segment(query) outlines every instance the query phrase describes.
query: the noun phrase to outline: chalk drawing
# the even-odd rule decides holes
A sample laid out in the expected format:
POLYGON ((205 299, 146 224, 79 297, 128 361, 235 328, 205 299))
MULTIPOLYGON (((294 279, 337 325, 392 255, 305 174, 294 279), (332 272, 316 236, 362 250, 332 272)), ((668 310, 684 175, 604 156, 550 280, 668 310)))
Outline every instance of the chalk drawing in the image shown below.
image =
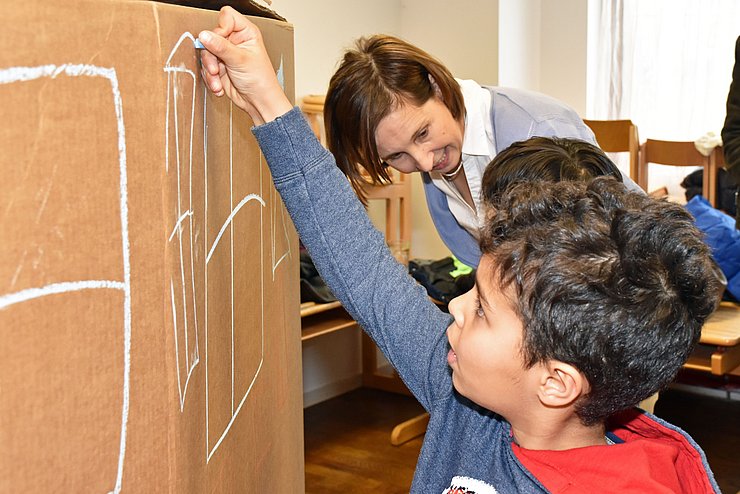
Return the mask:
POLYGON ((175 178, 177 182, 177 209, 174 213, 176 220, 168 241, 172 242, 175 236, 179 261, 179 279, 177 283, 178 297, 183 314, 177 312, 174 290, 176 290, 174 281, 170 279, 171 300, 173 312, 173 322, 177 369, 177 377, 180 407, 180 411, 183 412, 189 382, 195 367, 199 364, 198 325, 194 263, 192 179, 193 143, 196 85, 197 78, 194 72, 183 65, 173 66, 173 58, 182 44, 188 39, 194 46, 195 39, 191 33, 184 32, 171 51, 163 69, 167 74, 167 87, 165 167, 167 174, 171 173, 170 159, 171 134, 170 136, 171 117, 174 122, 175 167, 175 178), (180 117, 178 113, 178 104, 181 84, 187 86, 192 95, 189 106, 190 130, 188 137, 187 156, 181 156, 180 137, 180 117), (187 209, 183 212, 182 184, 181 171, 184 160, 188 170, 188 190, 187 209), (189 255, 183 254, 183 230, 186 225, 188 233, 187 237, 189 255), (183 359, 186 375, 183 387, 180 364, 183 359), (177 329, 177 317, 182 317, 183 323, 181 330, 183 335, 177 329), (185 341, 182 350, 184 357, 180 355, 181 350, 179 342, 180 337, 185 341), (188 277, 190 283, 191 297, 187 296, 188 277), (191 311, 193 323, 191 328, 188 307, 191 311), (195 334, 190 336, 191 330, 195 334))
MULTIPOLYGON (((163 69, 167 74, 167 114, 165 167, 168 174, 175 168, 177 183, 177 210, 173 212, 175 221, 169 230, 168 243, 176 243, 179 254, 179 279, 170 278, 170 296, 173 314, 173 328, 177 361, 185 359, 187 375, 183 380, 178 363, 177 376, 181 413, 184 409, 189 380, 199 362, 197 302, 195 284, 193 223, 195 219, 192 196, 193 184, 193 132, 197 79, 194 72, 182 66, 171 66, 173 55, 185 40, 195 43, 191 33, 183 33, 171 52, 163 69), (187 157, 180 155, 179 111, 177 101, 182 80, 188 81, 191 89, 189 152, 187 157), (184 159, 187 159, 189 191, 187 201, 183 197, 181 174, 184 159), (178 329, 176 297, 181 300, 183 327, 178 329), (171 137, 175 142, 176 153, 173 164, 169 151, 171 137), (176 122, 174 135, 170 137, 170 117, 176 122), (189 327, 188 307, 192 312, 193 328, 189 327), (186 285, 189 281, 192 297, 186 297, 186 285), (190 248, 188 257, 183 251, 188 242, 190 248), (172 96, 172 115, 169 110, 172 96), (182 338, 184 349, 178 344, 182 338)), ((116 117, 118 142, 120 211, 123 273, 122 280, 76 280, 59 282, 0 295, 0 310, 32 300, 55 295, 90 290, 114 290, 123 292, 124 339, 121 426, 116 477, 114 486, 110 493, 117 494, 121 492, 125 457, 130 398, 131 346, 131 278, 125 131, 120 90, 115 69, 86 64, 46 65, 0 69, 0 84, 20 83, 43 78, 55 79, 59 77, 98 77, 106 79, 110 84, 116 117)), ((234 240, 233 223, 235 218, 249 203, 260 204, 260 259, 264 258, 264 245, 262 235, 262 208, 266 207, 262 186, 262 163, 260 155, 260 191, 243 196, 235 203, 232 184, 231 210, 212 243, 208 245, 207 235, 203 235, 204 251, 208 253, 203 264, 205 279, 205 332, 206 364, 208 360, 208 322, 207 318, 208 290, 208 263, 226 231, 230 230, 232 273, 232 302, 231 417, 227 425, 212 437, 216 439, 212 447, 209 438, 208 370, 206 365, 206 463, 210 460, 223 441, 241 410, 258 377, 264 362, 264 273, 260 272, 260 360, 245 392, 240 396, 235 395, 234 376, 238 368, 234 360, 234 317, 233 288, 234 240)), ((291 256, 284 210, 271 187, 271 206, 272 276, 283 260, 291 256), (286 252, 276 252, 276 239, 285 237, 286 252)), ((208 199, 208 168, 207 157, 208 139, 206 117, 207 91, 204 87, 203 120, 204 177, 205 205, 207 211, 208 199)), ((277 74, 280 84, 285 88, 282 56, 277 74)), ((229 169, 233 172, 233 156, 230 155, 229 169)), ((200 221, 207 225, 207 214, 200 221)), ((233 146, 233 134, 229 144, 233 146)))
POLYGON ((259 202, 263 208, 266 206, 264 200, 256 194, 249 194, 243 198, 231 212, 229 216, 222 226, 216 238, 211 247, 205 262, 210 261, 214 251, 218 245, 225 231, 231 224, 234 218, 241 208, 250 201, 254 200, 259 202))
MULTIPOLYGON (((233 283, 234 237, 233 228, 230 228, 232 265, 232 285, 231 294, 232 298, 231 365, 231 418, 211 449, 209 420, 208 351, 208 333, 211 329, 206 322, 206 436, 207 450, 206 461, 208 462, 220 446, 243 407, 261 371, 264 361, 264 273, 261 272, 260 315, 260 360, 247 388, 241 396, 236 396, 234 378, 238 369, 234 359, 234 320, 233 283)), ((285 209, 278 197, 274 187, 270 186, 270 201, 272 202, 270 210, 271 262, 272 277, 274 282, 276 269, 287 258, 291 256, 285 209), (278 239, 284 239, 284 246, 279 252, 276 247, 278 239)), ((249 194, 241 198, 222 225, 216 238, 208 250, 207 263, 211 260, 213 255, 227 228, 232 227, 234 218, 250 201, 257 201, 264 209, 266 205, 262 189, 264 164, 260 153, 259 158, 259 176, 260 194, 249 194)), ((230 143, 229 166, 232 187, 231 204, 236 203, 233 194, 233 168, 234 164, 233 149, 233 104, 230 104, 230 143)), ((281 86, 285 88, 283 59, 281 55, 277 76, 281 86)), ((204 156, 207 156, 207 128, 205 115, 206 109, 204 103, 204 156)), ((264 258, 264 243, 260 234, 260 258, 264 258)), ((264 270, 263 263, 260 263, 260 271, 264 270)))
MULTIPOLYGON (((167 147, 165 168, 177 181, 177 206, 175 211, 170 211, 172 221, 166 233, 170 244, 177 243, 175 250, 179 253, 180 269, 170 277, 170 300, 172 307, 175 354, 178 365, 177 383, 180 397, 180 411, 184 412, 189 380, 199 362, 198 339, 199 329, 196 313, 201 310, 204 315, 203 328, 204 339, 206 463, 210 460, 226 437, 250 394, 264 363, 264 264, 260 261, 260 297, 255 299, 253 309, 257 309, 259 321, 252 330, 259 330, 259 361, 248 363, 255 366, 254 374, 248 373, 246 390, 237 391, 236 375, 241 381, 245 375, 245 363, 236 361, 234 281, 235 277, 235 263, 244 253, 244 244, 256 243, 256 239, 235 238, 234 229, 235 218, 254 210, 250 205, 258 206, 260 226, 259 230, 260 260, 265 256, 264 240, 262 236, 263 208, 267 207, 262 189, 263 164, 261 154, 259 164, 259 189, 236 198, 234 194, 234 123, 233 104, 229 103, 229 199, 230 209, 226 217, 218 220, 219 229, 213 239, 208 238, 209 205, 208 120, 208 92, 203 85, 203 178, 193 176, 193 135, 197 80, 194 70, 188 69, 184 63, 176 63, 175 53, 186 43, 188 50, 195 40, 191 33, 185 32, 174 46, 163 69, 168 75, 167 92, 167 147), (230 294, 209 294, 210 266, 217 251, 222 263, 226 252, 230 263, 230 294), (217 369, 224 378, 228 372, 231 390, 226 403, 212 393, 209 375, 209 361, 214 373, 217 369), (231 327, 222 327, 227 321, 209 321, 209 304, 223 305, 225 299, 231 307, 231 327), (209 360, 209 341, 216 337, 219 343, 230 345, 230 362, 209 360), (204 209, 202 219, 193 204, 192 192, 195 185, 193 180, 198 180, 204 191, 204 209), (194 231, 199 230, 195 225, 203 225, 203 251, 206 259, 194 259, 194 231), (200 308, 194 285, 197 261, 197 270, 203 269, 204 283, 203 307, 200 308), (189 145, 182 145, 181 121, 190 116, 189 145), (229 416, 219 415, 212 425, 212 404, 229 406, 229 416), (185 112, 180 106, 184 90, 192 90, 192 99, 185 112), (191 283, 192 300, 186 300, 185 283, 191 283), (187 376, 181 375, 179 362, 185 360, 187 376), (190 191, 188 199, 182 197, 181 183, 190 191), (189 269, 185 260, 187 240, 189 243, 189 269), (183 181, 180 173, 188 167, 188 178, 183 181), (169 153, 172 140, 177 153, 169 153), (174 132, 170 133, 171 121, 175 121, 174 132), (189 324, 188 309, 195 324, 189 324), (229 364, 228 371, 221 367, 229 364), (191 357, 189 347, 194 349, 191 357)), ((283 261, 291 256, 286 214, 275 190, 270 187, 270 201, 271 267, 274 282, 276 270, 283 261)), ((283 56, 276 75, 284 88, 283 56)), ((214 169, 221 169, 226 163, 215 163, 214 169)), ((239 334, 242 338, 245 328, 239 328, 239 334)))
MULTIPOLYGON (((206 459, 208 463, 229 432, 244 404, 261 370, 264 360, 264 342, 263 273, 260 271, 260 281, 261 291, 259 301, 260 311, 260 358, 247 390, 240 396, 236 396, 235 385, 235 376, 240 369, 235 362, 234 319, 234 263, 236 256, 234 249, 234 235, 233 226, 236 216, 245 211, 245 206, 251 203, 260 204, 260 224, 262 226, 262 209, 267 206, 262 198, 262 183, 260 170, 260 192, 248 194, 236 201, 233 194, 234 181, 233 174, 234 167, 233 144, 233 104, 230 103, 229 136, 229 164, 230 198, 231 210, 228 216, 223 222, 213 242, 207 249, 206 264, 210 263, 227 230, 229 231, 229 252, 231 267, 231 311, 230 346, 231 359, 230 377, 231 381, 230 398, 230 417, 227 424, 213 436, 210 421, 211 412, 210 407, 211 402, 209 380, 209 336, 213 331, 220 332, 227 328, 211 328, 207 318, 205 327, 206 339, 206 358, 206 459)), ((205 141, 204 145, 206 160, 206 181, 208 176, 207 149, 207 126, 204 130, 205 141)), ((260 256, 262 260, 264 249, 262 235, 262 227, 260 226, 260 256)), ((206 291, 208 291, 208 268, 206 268, 206 291)), ((206 210, 208 210, 208 190, 206 186, 206 210)), ((208 304, 209 297, 205 296, 208 304)))
MULTIPOLYGON (((203 232, 208 232, 208 151, 207 94, 205 88, 203 94, 203 139, 204 169, 203 182, 205 213, 203 218, 196 217, 192 199, 193 181, 193 140, 196 82, 195 73, 182 63, 176 65, 174 56, 183 43, 194 44, 194 37, 186 31, 180 38, 172 50, 164 68, 168 75, 167 96, 167 133, 166 172, 174 174, 177 181, 177 210, 172 212, 174 224, 169 231, 168 242, 179 241, 180 269, 175 279, 170 278, 170 296, 172 308, 176 359, 178 363, 177 378, 181 413, 185 408, 185 402, 189 381, 199 361, 197 344, 198 338, 197 316, 198 306, 194 282, 195 276, 193 253, 193 222, 204 224, 203 232), (181 118, 179 105, 182 86, 191 89, 193 97, 187 109, 190 117, 189 135, 190 141, 186 153, 181 153, 181 118), (191 308, 195 324, 194 333, 194 357, 189 361, 188 340, 191 329, 188 325, 187 307, 191 308), (190 270, 185 269, 182 245, 186 229, 189 234, 190 248, 190 270), (181 341, 185 343, 186 378, 181 375, 179 362, 183 361, 181 341), (186 301, 184 285, 189 279, 192 284, 192 301, 186 301), (191 192, 184 207, 181 186, 184 181, 191 192), (187 180, 183 181, 180 172, 186 165, 190 171, 187 180), (170 152, 172 139, 177 152, 173 158, 170 152), (175 122, 173 135, 170 134, 171 120, 175 122), (177 320, 183 320, 183 327, 178 326, 177 320), (183 314, 177 314, 180 306, 183 314), (178 305, 176 298, 182 300, 178 305)), ((203 236, 204 250, 207 254, 202 267, 205 280, 204 312, 206 403, 206 462, 210 459, 226 436, 247 397, 249 390, 241 397, 235 396, 234 377, 238 371, 234 356, 234 310, 233 289, 234 275, 233 268, 235 259, 233 225, 234 220, 249 203, 260 204, 260 225, 262 216, 261 209, 266 206, 261 193, 247 194, 236 203, 233 196, 233 136, 231 130, 233 123, 233 110, 230 105, 229 165, 231 189, 230 194, 231 209, 210 246, 207 235, 203 236), (209 336, 219 335, 230 330, 231 350, 230 372, 231 376, 230 417, 227 425, 214 436, 209 420, 210 412, 208 358, 209 336), (229 232, 229 254, 231 266, 231 328, 213 327, 208 318, 208 288, 209 264, 227 232, 229 232), (212 446, 210 440, 214 437, 219 438, 212 446)), ((261 341, 260 361, 252 380, 253 384, 262 366, 264 345, 261 341)), ((263 251, 260 226, 260 260, 263 251)), ((265 335, 260 321, 260 339, 265 335)), ((262 295, 258 301, 261 307, 263 299, 262 295)), ((219 367, 223 362, 215 362, 219 367)), ((220 304, 224 300, 215 300, 220 304)))
POLYGON ((73 77, 101 77, 110 83, 116 118, 118 142, 120 211, 122 250, 123 280, 79 280, 49 284, 45 286, 26 289, 0 296, 0 310, 15 304, 52 295, 85 290, 121 290, 124 296, 124 352, 123 395, 121 415, 121 427, 116 480, 111 493, 117 494, 121 492, 126 445, 130 390, 131 319, 131 301, 130 254, 128 224, 128 199, 125 130, 122 107, 122 101, 115 69, 85 64, 70 64, 11 67, 0 70, 0 84, 7 84, 31 81, 42 78, 55 79, 62 76, 73 77))

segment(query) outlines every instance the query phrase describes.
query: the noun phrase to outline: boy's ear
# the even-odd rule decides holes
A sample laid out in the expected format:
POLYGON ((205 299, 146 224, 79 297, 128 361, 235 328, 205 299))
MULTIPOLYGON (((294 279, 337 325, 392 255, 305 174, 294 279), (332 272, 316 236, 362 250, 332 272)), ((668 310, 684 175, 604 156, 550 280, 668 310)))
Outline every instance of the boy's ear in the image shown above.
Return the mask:
POLYGON ((543 405, 550 407, 563 407, 571 405, 577 401, 580 397, 588 393, 590 389, 589 384, 585 377, 578 369, 571 365, 557 360, 551 360, 544 367, 542 376, 538 390, 538 396, 543 405))
POLYGON ((438 84, 434 78, 431 74, 428 74, 428 78, 431 85, 434 91, 436 97, 442 101, 444 101, 441 90, 440 89, 438 84))

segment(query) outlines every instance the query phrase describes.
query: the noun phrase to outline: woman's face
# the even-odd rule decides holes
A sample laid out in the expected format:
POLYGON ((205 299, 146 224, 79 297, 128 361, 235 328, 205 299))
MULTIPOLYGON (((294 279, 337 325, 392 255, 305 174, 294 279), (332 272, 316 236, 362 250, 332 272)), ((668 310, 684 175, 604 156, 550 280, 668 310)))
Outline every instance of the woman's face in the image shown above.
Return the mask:
POLYGON ((402 173, 425 172, 433 171, 442 173, 454 170, 461 160, 464 125, 463 121, 456 121, 439 96, 434 96, 419 107, 406 101, 381 120, 375 131, 375 137, 378 153, 382 161, 402 173))

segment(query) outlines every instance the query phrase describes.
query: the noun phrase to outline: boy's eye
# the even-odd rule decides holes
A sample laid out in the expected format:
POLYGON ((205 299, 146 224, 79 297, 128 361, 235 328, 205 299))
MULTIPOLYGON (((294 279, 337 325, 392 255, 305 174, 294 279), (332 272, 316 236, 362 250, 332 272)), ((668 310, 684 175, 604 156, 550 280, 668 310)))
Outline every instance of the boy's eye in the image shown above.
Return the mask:
POLYGON ((417 135, 418 138, 422 139, 428 136, 428 130, 429 129, 425 128, 421 130, 417 135))
POLYGON ((480 303, 479 299, 476 299, 476 316, 481 318, 485 316, 485 313, 480 303))

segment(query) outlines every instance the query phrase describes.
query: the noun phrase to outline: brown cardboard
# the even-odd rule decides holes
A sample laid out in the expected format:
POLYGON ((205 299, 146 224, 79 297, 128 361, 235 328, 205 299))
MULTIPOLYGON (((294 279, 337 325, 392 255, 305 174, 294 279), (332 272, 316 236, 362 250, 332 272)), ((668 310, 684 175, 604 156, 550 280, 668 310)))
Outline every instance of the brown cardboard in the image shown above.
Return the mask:
MULTIPOLYGON (((250 119, 224 99, 205 94, 192 36, 215 25, 216 12, 140 1, 71 0, 64 2, 33 0, 4 9, 0 27, 6 48, 0 56, 0 105, 4 121, 0 133, 0 378, 0 492, 261 492, 303 492, 303 459, 297 238, 249 129, 250 119)), ((256 19, 290 96, 294 91, 292 25, 274 20, 256 19)))

